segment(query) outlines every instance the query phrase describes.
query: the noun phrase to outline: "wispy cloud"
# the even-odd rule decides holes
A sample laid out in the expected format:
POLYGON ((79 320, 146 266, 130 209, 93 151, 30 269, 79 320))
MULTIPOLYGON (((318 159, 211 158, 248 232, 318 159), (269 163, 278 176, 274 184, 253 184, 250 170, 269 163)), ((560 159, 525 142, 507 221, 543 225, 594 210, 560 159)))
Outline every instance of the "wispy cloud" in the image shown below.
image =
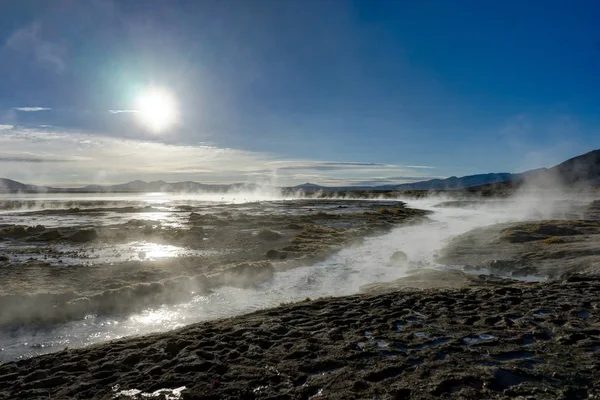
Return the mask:
POLYGON ((27 112, 35 112, 52 110, 51 108, 43 107, 14 107, 13 109, 18 111, 27 112))
POLYGON ((9 130, 14 128, 14 126, 12 125, 0 124, 0 131, 5 130, 9 130))
POLYGON ((134 110, 124 109, 122 110, 109 110, 109 113, 113 114, 126 113, 137 113, 138 111, 139 110, 134 110))
POLYGON ((287 160, 285 161, 278 161, 270 162, 265 166, 269 169, 264 169, 264 171, 270 171, 274 170, 283 171, 304 171, 308 170, 319 171, 330 171, 354 169, 379 169, 386 168, 396 169, 399 167, 392 165, 379 163, 357 162, 340 162, 318 161, 301 161, 287 160))
POLYGON ((3 164, 2 175, 14 179, 47 184, 69 184, 68 179, 78 179, 72 184, 85 183, 117 183, 134 179, 178 181, 191 180, 205 182, 259 182, 285 186, 291 186, 309 181, 319 184, 345 186, 363 184, 368 181, 383 184, 429 179, 426 174, 420 175, 419 170, 378 163, 301 160, 285 160, 274 154, 211 146, 197 146, 173 144, 111 137, 84 133, 64 132, 57 129, 25 129, 18 127, 4 131, 0 138, 0 160, 3 164), (71 178, 76 170, 77 178, 71 178))
POLYGON ((67 52, 65 47, 57 43, 55 43, 47 39, 47 36, 42 33, 42 24, 39 22, 34 22, 29 25, 15 31, 7 40, 4 46, 9 49, 32 57, 40 64, 52 69, 57 73, 62 73, 66 68, 66 56, 67 52))
POLYGON ((403 167, 414 169, 434 169, 437 167, 431 166, 413 165, 403 165, 403 167))
POLYGON ((43 163, 66 162, 72 162, 75 160, 65 159, 40 158, 34 157, 28 157, 10 156, 6 156, 0 155, 0 162, 12 162, 35 163, 43 163))

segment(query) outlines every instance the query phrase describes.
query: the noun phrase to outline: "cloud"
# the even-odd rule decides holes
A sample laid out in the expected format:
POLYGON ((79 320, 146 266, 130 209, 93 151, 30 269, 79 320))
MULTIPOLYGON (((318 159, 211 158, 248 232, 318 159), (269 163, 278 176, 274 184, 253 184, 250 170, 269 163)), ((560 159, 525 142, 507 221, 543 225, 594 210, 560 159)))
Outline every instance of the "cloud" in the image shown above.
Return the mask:
POLYGON ((372 166, 376 167, 389 166, 391 166, 387 164, 377 163, 354 162, 353 162, 322 162, 323 165, 334 166, 348 167, 357 166, 372 166))
POLYGON ((430 179, 425 175, 421 176, 418 170, 378 163, 301 160, 283 160, 275 154, 204 145, 198 146, 128 139, 53 129, 26 129, 18 127, 4 131, 0 138, 0 160, 2 164, 2 175, 29 183, 54 184, 119 183, 136 179, 151 180, 181 181, 190 180, 209 183, 258 182, 281 186, 291 186, 308 181, 325 185, 334 183, 339 186, 357 185, 369 181, 385 184, 402 183, 407 181, 430 179))
POLYGON ((12 125, 0 124, 0 131, 5 130, 9 130, 14 128, 14 126, 12 125))
POLYGON ((433 166, 429 166, 413 165, 403 165, 403 167, 414 169, 434 169, 437 168, 433 166))
POLYGON ((137 110, 129 110, 125 109, 123 110, 109 110, 109 113, 113 114, 126 113, 136 113, 139 111, 137 110))
POLYGON ((27 112, 32 112, 45 111, 52 110, 51 108, 41 107, 14 107, 13 109, 18 111, 27 112))
POLYGON ((0 155, 0 162, 15 162, 36 163, 59 162, 72 162, 75 160, 62 159, 58 159, 36 158, 26 157, 10 156, 6 156, 0 155))
POLYGON ((375 169, 390 168, 395 169, 399 167, 393 165, 378 163, 354 162, 339 162, 317 161, 286 161, 275 161, 267 164, 266 166, 272 168, 263 170, 268 171, 274 170, 281 171, 295 171, 293 170, 301 171, 305 170, 324 171, 330 171, 354 169, 360 168, 361 169, 375 169))
POLYGON ((33 22, 27 26, 17 30, 6 40, 5 47, 12 50, 32 57, 40 64, 51 69, 55 72, 61 74, 66 68, 66 48, 58 43, 50 42, 42 32, 42 24, 39 22, 33 22))

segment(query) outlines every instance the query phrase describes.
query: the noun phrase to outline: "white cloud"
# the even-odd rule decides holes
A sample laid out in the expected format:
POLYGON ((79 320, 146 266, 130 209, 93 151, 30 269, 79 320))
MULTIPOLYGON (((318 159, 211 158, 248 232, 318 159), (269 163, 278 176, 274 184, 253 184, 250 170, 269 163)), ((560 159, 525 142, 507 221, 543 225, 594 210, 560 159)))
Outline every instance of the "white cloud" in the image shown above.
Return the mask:
POLYGON ((57 73, 62 73, 66 68, 66 48, 60 44, 49 41, 42 32, 42 24, 39 22, 33 22, 27 26, 13 32, 6 42, 5 47, 24 54, 30 55, 40 64, 52 69, 57 73))
MULTIPOLYGON (((259 182, 285 186, 303 183, 309 180, 315 183, 324 184, 335 182, 340 185, 349 185, 370 181, 386 183, 402 183, 403 177, 412 180, 421 176, 419 171, 391 165, 375 163, 298 160, 283 160, 272 154, 211 146, 180 145, 110 137, 83 133, 63 132, 51 129, 38 130, 14 128, 0 135, 0 145, 3 177, 21 180, 29 183, 52 184, 119 183, 135 179, 177 181, 192 180, 206 183, 259 182), (397 178, 384 178, 390 175, 397 178)), ((423 180, 430 178, 423 174, 423 180)))
POLYGON ((404 165, 403 167, 414 169, 434 169, 437 167, 430 166, 412 165, 404 165))
POLYGON ((51 110, 51 108, 41 107, 14 107, 13 109, 18 111, 27 112, 31 112, 46 111, 51 110))
POLYGON ((109 113, 113 114, 126 113, 135 113, 139 112, 136 110, 132 110, 124 109, 122 110, 109 110, 109 113))
POLYGON ((14 128, 14 126, 12 125, 6 125, 0 124, 0 131, 5 130, 9 130, 14 128))

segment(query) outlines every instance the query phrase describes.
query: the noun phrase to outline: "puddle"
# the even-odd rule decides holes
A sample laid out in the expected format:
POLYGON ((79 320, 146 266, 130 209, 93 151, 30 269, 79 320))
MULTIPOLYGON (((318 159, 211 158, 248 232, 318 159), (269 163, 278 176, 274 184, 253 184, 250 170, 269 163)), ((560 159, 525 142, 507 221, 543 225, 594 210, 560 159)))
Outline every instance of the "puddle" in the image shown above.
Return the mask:
POLYGON ((538 318, 542 318, 553 313, 551 310, 543 309, 541 310, 539 310, 533 313, 533 316, 538 318))
POLYGON ((509 370, 501 369, 497 369, 494 373, 494 382, 490 385, 490 389, 496 391, 503 391, 511 387, 519 384, 525 382, 535 381, 537 379, 531 376, 525 375, 517 374, 509 370))
POLYGON ((467 337, 462 339, 464 343, 468 345, 472 345, 487 341, 489 341, 494 339, 496 338, 492 335, 486 334, 480 334, 479 336, 475 337, 467 337))
POLYGON ((447 343, 451 340, 450 339, 444 338, 439 338, 416 346, 415 345, 414 349, 419 350, 421 350, 428 347, 435 348, 447 343))
POLYGON ((331 368, 333 369, 328 369, 319 371, 308 375, 309 378, 314 378, 324 376, 335 373, 336 372, 340 370, 342 368, 331 368))
POLYGON ((535 353, 530 351, 510 351, 512 352, 507 352, 494 355, 490 356, 494 359, 501 361, 508 361, 524 359, 530 358, 534 357, 535 353))
POLYGON ((424 363, 424 359, 414 357, 416 358, 409 357, 409 358, 406 362, 408 365, 413 366, 420 365, 424 363))
POLYGON ((575 312, 575 315, 580 318, 585 320, 589 320, 591 316, 591 315, 590 311, 586 310, 582 310, 575 312))
POLYGON ((362 342, 358 342, 358 347, 362 350, 363 350, 368 346, 366 345, 372 346, 376 346, 381 349, 385 349, 389 347, 389 344, 383 340, 379 339, 377 339, 373 336, 372 331, 368 330, 364 332, 365 337, 368 341, 368 343, 362 342))

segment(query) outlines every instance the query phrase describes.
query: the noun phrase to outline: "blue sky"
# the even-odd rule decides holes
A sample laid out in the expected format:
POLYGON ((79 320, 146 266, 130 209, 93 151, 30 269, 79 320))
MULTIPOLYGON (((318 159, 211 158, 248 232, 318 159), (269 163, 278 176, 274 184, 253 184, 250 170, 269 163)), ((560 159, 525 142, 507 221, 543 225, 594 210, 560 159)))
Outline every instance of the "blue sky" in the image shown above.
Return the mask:
POLYGON ((7 0, 0 3, 0 176, 37 183, 67 184, 120 182, 132 179, 217 182, 255 181, 289 185, 308 181, 327 185, 400 183, 436 177, 491 172, 514 172, 551 165, 600 146, 600 3, 591 0, 569 1, 437 1, 251 0, 195 1, 7 0), (147 87, 165 87, 177 101, 177 123, 161 133, 148 131, 134 112, 112 113, 108 110, 135 110, 136 99, 147 87))

